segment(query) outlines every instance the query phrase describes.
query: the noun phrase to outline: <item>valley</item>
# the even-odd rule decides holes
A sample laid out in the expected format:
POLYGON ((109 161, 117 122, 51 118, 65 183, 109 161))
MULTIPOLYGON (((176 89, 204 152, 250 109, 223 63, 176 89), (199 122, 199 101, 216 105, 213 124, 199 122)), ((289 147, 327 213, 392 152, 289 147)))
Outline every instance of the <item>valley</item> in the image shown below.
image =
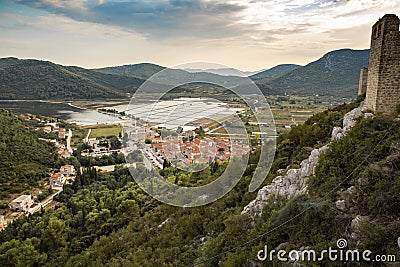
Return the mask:
POLYGON ((0 1, 0 267, 173 267, 178 266, 207 267, 316 266, 339 267, 398 267, 400 260, 400 19, 400 0, 225 1, 207 0, 186 1, 166 0, 139 1, 129 0, 24 0, 0 1))

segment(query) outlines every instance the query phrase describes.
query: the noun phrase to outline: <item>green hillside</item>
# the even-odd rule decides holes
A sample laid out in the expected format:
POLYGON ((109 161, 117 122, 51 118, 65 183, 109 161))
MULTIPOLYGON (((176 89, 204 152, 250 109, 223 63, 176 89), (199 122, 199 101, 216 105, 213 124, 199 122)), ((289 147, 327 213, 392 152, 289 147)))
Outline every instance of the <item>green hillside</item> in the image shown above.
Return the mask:
POLYGON ((302 66, 294 64, 281 64, 266 70, 257 73, 249 77, 253 80, 258 83, 264 83, 270 81, 275 78, 279 77, 292 71, 301 67, 303 67, 302 66))
MULTIPOLYGON (((32 60, 22 60, 14 58, 1 58, 0 63, 0 99, 99 99, 122 98, 134 93, 143 81, 165 68, 154 64, 146 63, 103 68, 91 70, 73 66, 63 66, 46 61, 32 60)), ((280 95, 287 93, 302 95, 320 95, 340 97, 356 97, 360 69, 368 65, 369 50, 356 50, 345 49, 330 52, 320 59, 303 67, 291 64, 284 64, 256 74, 251 77, 266 95, 280 95)), ((204 72, 191 73, 183 70, 171 69, 161 75, 158 83, 174 84, 178 81, 189 82, 205 80, 211 83, 217 82, 228 87, 240 87, 246 80, 240 77, 225 76, 204 72)), ((187 85, 187 89, 196 90, 197 86, 187 85)), ((152 89, 157 91, 157 85, 152 89)), ((247 88, 242 88, 244 94, 247 88)))
POLYGON ((35 131, 36 126, 34 121, 30 122, 25 121, 13 113, 0 109, 0 199, 8 198, 10 193, 21 193, 21 191, 32 186, 36 186, 38 181, 48 175, 48 169, 57 165, 58 159, 55 149, 53 145, 38 139, 40 137, 37 131, 35 131))
POLYGON ((324 95, 340 97, 356 97, 361 67, 367 67, 369 58, 369 50, 357 50, 343 49, 334 51, 328 53, 318 60, 307 65, 293 70, 288 73, 276 78, 271 81, 255 81, 262 89, 265 94, 275 94, 276 92, 303 95, 324 95))
POLYGON ((144 80, 133 77, 130 77, 113 74, 105 74, 90 70, 78 67, 72 66, 67 66, 66 69, 75 74, 86 78, 97 83, 98 84, 110 90, 116 91, 118 95, 126 96, 127 93, 133 94, 136 90, 144 81, 144 80))
POLYGON ((156 73, 166 68, 155 64, 147 63, 141 63, 139 64, 135 64, 119 66, 94 69, 92 70, 108 74, 114 74, 132 77, 134 77, 146 80, 147 79, 156 73))
MULTIPOLYGON (((241 213, 243 207, 255 198, 256 193, 246 192, 258 159, 259 150, 252 153, 244 176, 233 190, 216 202, 198 208, 182 208, 165 205, 153 200, 139 188, 127 170, 119 168, 113 173, 98 173, 92 169, 80 174, 72 185, 66 187, 58 199, 61 203, 55 208, 33 216, 20 219, 0 233, 0 265, 5 266, 17 266, 22 262, 27 266, 243 266, 258 266, 257 252, 267 244, 269 249, 280 247, 288 249, 314 249, 318 251, 336 246, 338 238, 346 238, 350 249, 371 250, 374 254, 393 255, 400 257, 397 242, 400 232, 399 190, 400 158, 399 145, 400 122, 392 117, 376 116, 372 118, 362 118, 346 137, 332 143, 317 165, 316 174, 309 183, 310 194, 296 197, 288 201, 282 199, 265 206, 261 217, 253 217, 241 213), (351 235, 350 223, 357 215, 368 216, 369 222, 361 225, 356 235, 351 235), (346 209, 339 211, 334 202, 343 198, 348 202, 346 209), (350 186, 354 186, 354 194, 345 193, 350 186), (16 247, 25 249, 20 254, 16 247)), ((304 124, 279 137, 277 141, 277 154, 270 173, 265 181, 264 186, 278 175, 278 170, 287 166, 297 166, 301 160, 307 157, 312 148, 317 148, 329 142, 332 128, 342 124, 343 115, 360 104, 360 99, 355 103, 344 105, 316 114, 304 124)), ((164 170, 164 174, 177 182, 189 183, 195 186, 206 183, 218 176, 224 169, 224 163, 197 173, 185 173, 173 168, 164 170)), ((342 266, 342 262, 317 261, 316 266, 342 266)), ((147 170, 138 168, 133 175, 140 177, 147 170)), ((283 266, 279 261, 268 265, 283 266)), ((356 266, 371 266, 367 262, 356 266)))
POLYGON ((63 66, 46 61, 32 60, 20 60, 13 58, 4 58, 0 60, 0 99, 88 99, 119 98, 126 97, 126 93, 133 93, 141 84, 142 80, 135 78, 109 74, 105 74, 77 67, 73 67, 63 66))

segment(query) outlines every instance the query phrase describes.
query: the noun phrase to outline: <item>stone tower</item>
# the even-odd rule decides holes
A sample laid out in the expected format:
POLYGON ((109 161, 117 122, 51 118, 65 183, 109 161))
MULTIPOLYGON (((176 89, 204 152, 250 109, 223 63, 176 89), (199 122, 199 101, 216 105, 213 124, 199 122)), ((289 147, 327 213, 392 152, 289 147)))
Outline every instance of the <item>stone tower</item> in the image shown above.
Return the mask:
POLYGON ((361 95, 366 93, 367 89, 368 70, 368 68, 365 68, 365 67, 361 69, 360 73, 359 86, 358 95, 361 95))
POLYGON ((387 14, 372 26, 372 31, 369 63, 368 70, 368 75, 366 99, 366 107, 372 110, 376 113, 384 113, 389 114, 396 111, 396 107, 400 102, 400 33, 399 29, 400 21, 396 15, 392 14, 387 14))

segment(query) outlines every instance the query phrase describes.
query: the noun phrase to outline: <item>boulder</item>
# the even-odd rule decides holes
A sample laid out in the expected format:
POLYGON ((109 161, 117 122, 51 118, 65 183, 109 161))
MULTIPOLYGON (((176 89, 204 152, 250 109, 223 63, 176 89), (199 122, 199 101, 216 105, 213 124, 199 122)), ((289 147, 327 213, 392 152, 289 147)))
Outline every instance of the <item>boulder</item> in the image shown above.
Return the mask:
POLYGON ((365 113, 364 116, 366 118, 374 117, 375 116, 371 113, 365 113))
POLYGON ((358 117, 359 117, 362 115, 361 108, 355 108, 346 114, 343 119, 343 128, 346 129, 348 129, 344 131, 346 131, 351 128, 354 127, 355 124, 358 117))
POLYGON ((345 200, 337 200, 335 203, 335 204, 337 208, 337 209, 342 210, 342 211, 346 209, 346 207, 345 200))
POLYGON ((366 107, 362 107, 361 110, 362 113, 372 113, 372 110, 366 107))
POLYGON ((273 179, 270 185, 268 185, 259 190, 256 199, 251 202, 243 208, 242 214, 248 213, 249 214, 256 214, 261 215, 263 207, 269 200, 273 199, 277 196, 281 196, 287 199, 289 199, 297 195, 305 193, 307 190, 306 182, 308 177, 314 174, 316 165, 318 161, 319 156, 329 148, 326 146, 320 147, 322 148, 312 150, 312 151, 309 157, 301 162, 299 169, 289 169, 285 176, 278 176, 273 179))
POLYGON ((341 139, 344 135, 343 129, 340 127, 334 127, 332 131, 331 139, 341 139))

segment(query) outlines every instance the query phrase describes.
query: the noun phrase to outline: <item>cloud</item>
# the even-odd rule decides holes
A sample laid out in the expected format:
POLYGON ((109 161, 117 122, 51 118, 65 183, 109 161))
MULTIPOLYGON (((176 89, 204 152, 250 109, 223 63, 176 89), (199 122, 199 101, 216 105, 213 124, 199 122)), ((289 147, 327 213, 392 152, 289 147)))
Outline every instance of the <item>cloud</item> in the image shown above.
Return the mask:
POLYGON ((129 38, 143 39, 142 36, 132 30, 123 30, 119 27, 110 25, 105 25, 89 22, 77 21, 67 17, 58 15, 52 15, 32 17, 16 14, 6 13, 2 16, 11 24, 2 24, 0 27, 6 30, 29 30, 48 32, 53 32, 68 33, 76 36, 96 38, 116 38, 120 39, 129 38))
POLYGON ((16 2, 30 7, 47 11, 51 13, 66 16, 78 21, 84 21, 108 25, 118 26, 122 29, 133 30, 140 33, 144 36, 156 39, 169 39, 178 38, 183 36, 197 38, 223 38, 240 34, 250 29, 244 29, 242 25, 237 24, 237 17, 243 9, 240 5, 225 3, 221 3, 218 1, 203 1, 199 0, 189 1, 185 0, 155 1, 138 0, 134 1, 78 1, 48 0, 34 1, 20 0, 16 2))
POLYGON ((75 60, 83 65, 127 63, 152 60, 167 65, 174 65, 188 60, 215 61, 245 69, 263 68, 284 62, 304 64, 316 59, 326 52, 340 48, 348 48, 363 49, 368 47, 371 25, 386 13, 400 14, 400 0, 228 0, 224 1, 212 0, 80 0, 76 1, 56 0, 13 0, 6 11, 1 5, 7 1, 0 0, 0 32, 2 36, 2 54, 9 54, 11 45, 17 48, 11 51, 15 55, 22 53, 28 57, 28 51, 34 51, 39 56, 47 58, 48 52, 61 61, 71 63, 75 60), (32 46, 22 42, 31 37, 32 46), (16 40, 20 41, 22 45, 18 49, 16 40), (57 46, 52 43, 57 39, 57 46), (65 55, 67 49, 71 54, 65 55))
MULTIPOLYGON (((348 28, 368 22, 371 23, 371 12, 376 17, 377 13, 390 11, 395 12, 400 12, 400 0, 338 0, 332 1, 322 0, 318 1, 312 0, 308 0, 280 1, 274 0, 272 1, 248 1, 246 10, 245 23, 263 23, 268 27, 275 27, 284 25, 295 28, 299 25, 304 24, 310 24, 309 30, 320 32, 325 29, 338 28, 348 28), (350 18, 345 19, 346 15, 350 18)), ((243 2, 238 0, 236 3, 243 2)))
POLYGON ((376 13, 380 11, 385 12, 391 9, 399 11, 400 0, 271 0, 267 1, 255 0, 232 0, 228 1, 206 0, 156 0, 152 1, 142 0, 125 1, 107 0, 79 0, 75 1, 61 0, 17 0, 18 3, 83 22, 88 22, 119 27, 123 30, 136 32, 150 39, 174 42, 180 40, 232 40, 240 37, 257 42, 258 40, 267 41, 276 40, 294 34, 299 35, 308 32, 321 33, 334 29, 345 29, 371 22, 376 19, 376 13))
POLYGON ((71 10, 84 10, 85 8, 85 4, 89 1, 85 0, 72 0, 74 1, 66 0, 43 0, 41 4, 46 5, 50 7, 71 10))

